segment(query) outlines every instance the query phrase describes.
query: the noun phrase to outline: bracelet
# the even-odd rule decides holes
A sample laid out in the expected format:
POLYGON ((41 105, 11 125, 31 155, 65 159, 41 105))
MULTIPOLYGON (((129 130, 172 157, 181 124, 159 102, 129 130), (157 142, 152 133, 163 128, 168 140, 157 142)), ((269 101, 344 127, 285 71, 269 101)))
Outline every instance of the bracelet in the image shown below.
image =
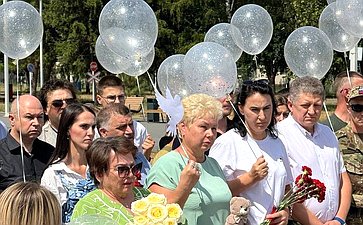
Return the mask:
POLYGON ((338 221, 341 225, 345 225, 347 223, 341 218, 336 216, 332 219, 338 221))
POLYGON ((292 218, 293 210, 293 205, 289 206, 288 205, 289 218, 292 218))

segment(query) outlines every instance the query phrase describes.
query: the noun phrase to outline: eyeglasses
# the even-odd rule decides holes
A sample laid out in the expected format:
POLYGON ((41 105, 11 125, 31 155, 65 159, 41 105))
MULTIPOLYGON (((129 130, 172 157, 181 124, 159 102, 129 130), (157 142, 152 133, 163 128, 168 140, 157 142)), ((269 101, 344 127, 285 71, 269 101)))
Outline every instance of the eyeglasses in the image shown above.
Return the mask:
POLYGON ((142 162, 135 165, 129 166, 118 166, 114 169, 118 172, 119 177, 122 178, 129 176, 130 170, 132 173, 132 174, 136 176, 141 170, 142 166, 142 162))
POLYGON ((113 103, 117 100, 116 99, 120 100, 118 101, 121 102, 125 101, 126 97, 125 95, 111 95, 104 97, 102 95, 102 98, 107 99, 105 100, 109 103, 113 103))
POLYGON ((358 113, 363 112, 363 105, 359 104, 351 104, 350 107, 352 110, 353 111, 358 113))
POLYGON ((65 102, 68 105, 72 103, 74 103, 77 101, 73 98, 69 98, 67 99, 62 99, 64 100, 59 99, 57 100, 53 100, 51 104, 56 108, 59 108, 63 106, 65 102))

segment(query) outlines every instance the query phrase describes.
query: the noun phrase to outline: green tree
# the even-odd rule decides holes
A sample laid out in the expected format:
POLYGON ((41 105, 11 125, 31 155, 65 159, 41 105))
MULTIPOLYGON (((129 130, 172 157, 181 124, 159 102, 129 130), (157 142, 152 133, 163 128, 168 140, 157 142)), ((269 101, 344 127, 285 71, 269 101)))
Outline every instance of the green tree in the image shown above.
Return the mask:
MULTIPOLYGON (((269 79, 273 85, 277 72, 285 72, 289 71, 284 59, 284 45, 289 33, 302 26, 317 26, 320 14, 327 2, 316 0, 242 0, 238 1, 230 0, 145 0, 154 11, 158 19, 159 30, 158 39, 155 46, 156 50, 156 56, 153 64, 149 71, 153 80, 161 62, 166 58, 174 54, 184 54, 194 45, 203 41, 205 33, 215 24, 229 21, 234 12, 241 6, 247 4, 257 4, 265 8, 271 15, 274 25, 274 32, 271 42, 263 52, 257 56, 258 64, 264 66, 269 79)), ((107 4, 108 0, 76 0, 72 1, 52 0, 43 3, 44 37, 43 41, 44 63, 43 67, 46 80, 60 72, 64 77, 68 77, 72 74, 82 76, 89 70, 89 63, 96 60, 94 49, 95 43, 98 36, 98 19, 104 5, 107 4), (56 62, 60 63, 57 67, 56 62)), ((239 75, 245 78, 251 77, 257 68, 252 56, 243 53, 241 59, 237 62, 239 75)), ((20 61, 20 68, 25 71, 27 63, 32 63, 36 66, 35 77, 37 77, 39 68, 39 49, 28 58, 20 61)), ((345 66, 342 53, 335 53, 334 62, 329 72, 330 76, 343 70, 345 66)), ((149 79, 145 74, 139 78, 141 89, 148 91, 152 91, 149 79)), ((138 94, 135 78, 130 77, 124 79, 131 89, 128 93, 138 94)), ((39 2, 35 0, 28 0, 35 8, 39 8, 39 2)), ((99 66, 103 75, 109 73, 99 66)))
POLYGON ((70 74, 77 75, 86 73, 89 69, 89 63, 96 60, 94 50, 95 43, 98 36, 98 19, 103 6, 106 1, 96 0, 83 0, 67 1, 67 5, 63 0, 52 0, 44 4, 44 10, 45 40, 44 48, 46 63, 45 67, 46 77, 48 78, 55 75, 55 62, 60 62, 61 68, 64 76, 68 78, 70 74))

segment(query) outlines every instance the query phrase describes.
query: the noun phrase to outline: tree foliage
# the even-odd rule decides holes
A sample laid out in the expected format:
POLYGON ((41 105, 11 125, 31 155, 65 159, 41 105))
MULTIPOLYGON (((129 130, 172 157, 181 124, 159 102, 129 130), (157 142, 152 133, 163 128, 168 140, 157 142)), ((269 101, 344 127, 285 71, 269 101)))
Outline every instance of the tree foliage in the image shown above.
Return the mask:
MULTIPOLYGON (((264 67, 272 84, 277 73, 288 71, 283 52, 285 42, 289 34, 294 30, 302 26, 317 26, 320 14, 327 2, 318 0, 238 0, 145 0, 154 11, 158 19, 159 30, 158 39, 155 46, 156 50, 156 56, 153 64, 149 71, 153 80, 159 65, 166 58, 174 54, 184 54, 194 45, 203 41, 205 33, 215 24, 229 21, 234 12, 241 6, 247 4, 257 4, 265 8, 271 15, 274 25, 274 32, 271 42, 263 52, 257 56, 257 64, 264 67)), ((102 9, 109 0, 75 0, 71 1, 57 0, 43 2, 44 37, 43 41, 44 57, 44 74, 46 80, 58 73, 67 78, 71 75, 82 77, 89 69, 89 62, 97 61, 94 48, 96 40, 99 34, 98 29, 98 19, 102 9)), ((257 65, 251 56, 244 53, 238 63, 238 73, 245 78, 252 77, 257 65)), ((328 74, 335 74, 343 70, 345 64, 341 53, 335 53, 334 62, 328 74)), ((21 67, 24 71, 27 63, 34 63, 36 67, 35 75, 38 75, 39 63, 39 51, 37 50, 33 55, 22 61, 21 67)), ((130 94, 138 94, 135 78, 123 78, 130 87, 130 94)), ((152 90, 149 79, 145 74, 139 78, 141 87, 145 90, 152 90)), ((39 8, 38 1, 29 0, 35 7, 39 8)), ((98 66, 102 73, 107 75, 107 71, 98 66)))

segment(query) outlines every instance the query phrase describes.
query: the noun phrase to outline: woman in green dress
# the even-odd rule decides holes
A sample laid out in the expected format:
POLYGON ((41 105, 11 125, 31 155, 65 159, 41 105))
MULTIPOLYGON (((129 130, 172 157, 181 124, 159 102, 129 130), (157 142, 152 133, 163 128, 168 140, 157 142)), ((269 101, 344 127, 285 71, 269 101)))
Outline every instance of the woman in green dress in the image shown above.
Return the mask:
POLYGON ((91 175, 94 179, 95 183, 99 188, 89 193, 76 204, 71 220, 72 221, 76 220, 81 217, 87 215, 92 215, 103 216, 113 220, 120 225, 124 225, 132 221, 133 215, 130 209, 132 202, 141 198, 149 194, 147 190, 134 187, 134 183, 136 180, 136 176, 140 171, 142 164, 136 164, 134 159, 137 149, 131 141, 124 137, 112 137, 108 138, 101 138, 96 140, 87 151, 87 157, 91 175))

